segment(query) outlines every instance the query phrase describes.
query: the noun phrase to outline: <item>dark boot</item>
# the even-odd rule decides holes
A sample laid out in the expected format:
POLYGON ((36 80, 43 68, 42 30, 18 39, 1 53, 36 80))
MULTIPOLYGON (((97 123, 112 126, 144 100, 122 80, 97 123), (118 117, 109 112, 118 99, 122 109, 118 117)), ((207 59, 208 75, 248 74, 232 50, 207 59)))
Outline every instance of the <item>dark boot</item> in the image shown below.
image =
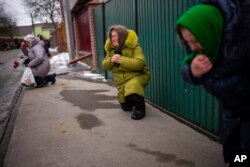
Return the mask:
POLYGON ((50 74, 45 77, 45 79, 47 82, 51 82, 51 84, 54 84, 56 81, 56 73, 52 73, 54 74, 50 74))
POLYGON ((131 115, 131 119, 135 120, 139 120, 144 118, 145 116, 145 102, 144 97, 136 94, 132 94, 131 96, 130 94, 130 99, 131 97, 134 101, 135 105, 135 110, 133 114, 131 115))
POLYGON ((121 107, 123 110, 124 111, 130 111, 134 106, 134 101, 130 100, 129 99, 128 101, 126 97, 126 101, 125 103, 120 103, 121 107))
POLYGON ((34 76, 37 86, 37 88, 40 88, 48 85, 48 82, 42 77, 38 76, 34 76))

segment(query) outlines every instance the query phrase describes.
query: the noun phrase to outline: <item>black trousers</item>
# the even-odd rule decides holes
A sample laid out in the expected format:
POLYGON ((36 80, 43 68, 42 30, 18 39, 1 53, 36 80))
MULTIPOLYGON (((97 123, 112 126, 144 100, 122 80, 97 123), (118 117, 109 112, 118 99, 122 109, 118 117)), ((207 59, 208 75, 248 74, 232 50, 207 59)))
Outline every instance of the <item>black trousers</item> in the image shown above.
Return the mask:
POLYGON ((37 87, 41 87, 45 86, 47 82, 46 82, 45 78, 38 76, 34 76, 37 86, 37 87))
POLYGON ((56 76, 55 72, 54 74, 50 74, 45 77, 45 78, 38 76, 34 76, 37 86, 38 87, 42 87, 48 84, 48 82, 52 82, 55 78, 56 76))
POLYGON ((55 79, 56 75, 55 73, 51 74, 50 74, 45 77, 45 79, 47 82, 51 82, 55 79))
POLYGON ((145 102, 144 97, 137 94, 132 94, 130 95, 125 97, 126 102, 122 103, 120 103, 121 107, 124 111, 130 111, 134 106, 135 108, 135 110, 140 111, 145 113, 145 102))

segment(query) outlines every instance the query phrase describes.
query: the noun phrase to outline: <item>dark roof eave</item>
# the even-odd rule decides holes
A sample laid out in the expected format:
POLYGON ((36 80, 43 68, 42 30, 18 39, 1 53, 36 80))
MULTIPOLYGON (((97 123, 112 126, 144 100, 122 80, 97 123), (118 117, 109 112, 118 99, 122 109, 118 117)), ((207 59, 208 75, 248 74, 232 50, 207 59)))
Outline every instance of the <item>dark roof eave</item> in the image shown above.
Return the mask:
POLYGON ((74 6, 71 11, 72 13, 76 12, 80 9, 82 9, 80 8, 86 4, 92 0, 78 0, 74 6))

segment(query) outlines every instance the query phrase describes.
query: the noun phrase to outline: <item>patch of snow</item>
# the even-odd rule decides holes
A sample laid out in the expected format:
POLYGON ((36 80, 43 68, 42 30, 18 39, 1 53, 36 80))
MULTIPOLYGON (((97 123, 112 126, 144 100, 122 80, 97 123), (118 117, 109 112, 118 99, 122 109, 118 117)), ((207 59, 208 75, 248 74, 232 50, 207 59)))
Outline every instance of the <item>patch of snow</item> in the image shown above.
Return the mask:
POLYGON ((49 52, 58 52, 58 47, 54 47, 56 48, 49 48, 49 52))
POLYGON ((67 65, 69 61, 69 54, 65 52, 58 54, 54 56, 50 59, 50 63, 53 64, 67 65))
POLYGON ((69 73, 66 75, 71 76, 75 76, 81 78, 86 78, 99 81, 106 82, 106 80, 103 75, 96 73, 92 73, 92 71, 90 71, 91 67, 85 63, 80 61, 77 62, 76 65, 77 66, 69 65, 69 61, 70 61, 69 55, 67 52, 63 52, 63 53, 58 54, 50 58, 51 70, 51 72, 54 72, 58 74, 62 74, 69 73))
POLYGON ((103 75, 95 73, 93 73, 90 71, 80 71, 78 75, 79 77, 92 79, 93 80, 100 80, 104 82, 106 81, 103 75))

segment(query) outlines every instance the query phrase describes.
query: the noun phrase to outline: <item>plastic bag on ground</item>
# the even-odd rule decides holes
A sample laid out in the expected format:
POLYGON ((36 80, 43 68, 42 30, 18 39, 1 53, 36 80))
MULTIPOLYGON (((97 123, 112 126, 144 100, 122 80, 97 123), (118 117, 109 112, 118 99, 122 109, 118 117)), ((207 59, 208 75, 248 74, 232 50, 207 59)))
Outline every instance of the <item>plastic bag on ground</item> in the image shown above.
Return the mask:
POLYGON ((31 69, 30 67, 26 67, 26 68, 21 79, 21 83, 23 86, 30 87, 36 87, 37 85, 31 69))

